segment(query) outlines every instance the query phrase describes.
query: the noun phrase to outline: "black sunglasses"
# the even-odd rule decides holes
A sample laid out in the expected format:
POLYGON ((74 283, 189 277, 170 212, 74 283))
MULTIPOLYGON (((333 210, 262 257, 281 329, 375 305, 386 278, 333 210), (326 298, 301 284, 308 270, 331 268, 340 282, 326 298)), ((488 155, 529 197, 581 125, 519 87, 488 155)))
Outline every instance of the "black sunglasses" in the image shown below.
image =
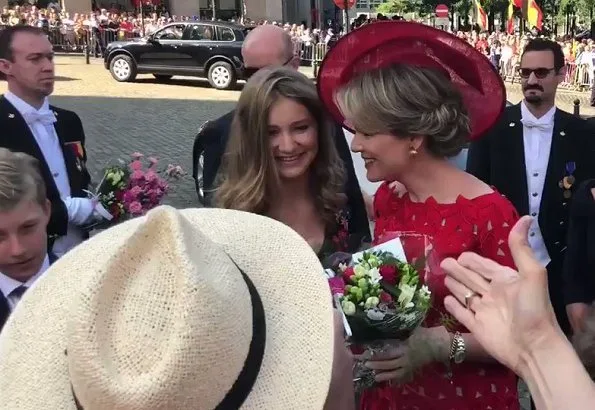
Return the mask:
POLYGON ((521 77, 526 79, 529 78, 532 73, 534 73, 536 78, 541 79, 543 79, 547 77, 550 73, 551 72, 557 70, 554 68, 537 68, 533 69, 529 68, 519 68, 519 73, 521 77))
MULTIPOLYGON (((258 71, 265 67, 257 67, 259 68, 253 67, 244 67, 243 69, 243 73, 244 79, 248 79, 252 76, 258 71)), ((282 64, 281 65, 282 67, 287 65, 294 60, 295 56, 296 55, 292 55, 289 59, 282 64)))

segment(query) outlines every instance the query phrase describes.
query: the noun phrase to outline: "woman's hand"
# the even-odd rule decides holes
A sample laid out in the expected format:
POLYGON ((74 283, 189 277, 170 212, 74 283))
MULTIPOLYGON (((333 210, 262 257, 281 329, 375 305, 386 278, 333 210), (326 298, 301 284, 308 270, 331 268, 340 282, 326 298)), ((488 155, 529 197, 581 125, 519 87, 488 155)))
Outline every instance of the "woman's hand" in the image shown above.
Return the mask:
POLYGON ((401 383, 405 383, 411 380, 414 375, 415 371, 432 362, 443 362, 448 360, 450 348, 451 338, 445 327, 434 327, 432 328, 419 328, 414 333, 406 342, 395 342, 387 347, 386 351, 371 355, 365 354, 359 358, 363 359, 369 358, 365 366, 375 371, 375 378, 377 382, 394 381, 401 383))
POLYGON ((444 260, 441 266, 449 274, 445 283, 454 296, 448 296, 445 300, 445 306, 475 337, 492 356, 518 373, 521 371, 524 355, 529 354, 533 348, 546 344, 560 333, 549 299, 547 283, 547 272, 534 257, 527 240, 527 234, 532 218, 523 216, 514 227, 509 236, 509 245, 515 263, 519 272, 472 253, 464 253, 456 261, 451 258, 444 260))

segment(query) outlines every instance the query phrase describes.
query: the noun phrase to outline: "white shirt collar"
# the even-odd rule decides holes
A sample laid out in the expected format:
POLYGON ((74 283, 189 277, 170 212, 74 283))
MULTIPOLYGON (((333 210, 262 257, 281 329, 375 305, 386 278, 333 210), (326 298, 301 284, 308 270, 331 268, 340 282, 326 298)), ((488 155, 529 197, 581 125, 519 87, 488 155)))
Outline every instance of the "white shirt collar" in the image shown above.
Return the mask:
POLYGON ((526 105, 524 99, 521 103, 521 119, 526 120, 536 123, 545 125, 554 124, 554 116, 556 111, 556 107, 554 106, 549 110, 541 117, 537 118, 531 113, 526 105))
POLYGON ((39 271, 26 282, 24 283, 9 277, 6 275, 0 272, 0 291, 6 298, 17 288, 24 285, 28 288, 48 269, 50 265, 49 260, 47 254, 44 260, 39 271))
POLYGON ((7 91, 4 96, 17 110, 22 115, 29 112, 37 112, 41 113, 45 112, 50 111, 48 98, 46 97, 43 104, 39 110, 29 104, 22 99, 11 92, 7 91))

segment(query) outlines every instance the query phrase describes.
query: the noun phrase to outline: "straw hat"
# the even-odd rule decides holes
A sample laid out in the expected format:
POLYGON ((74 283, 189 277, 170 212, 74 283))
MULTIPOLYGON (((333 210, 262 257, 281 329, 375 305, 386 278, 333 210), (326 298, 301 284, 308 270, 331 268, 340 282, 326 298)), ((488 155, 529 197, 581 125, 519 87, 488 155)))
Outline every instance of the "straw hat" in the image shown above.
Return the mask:
POLYGON ((144 217, 129 221, 103 232, 77 247, 54 264, 26 294, 9 320, 0 337, 0 408, 40 410, 76 409, 75 396, 83 410, 110 409, 142 410, 211 409, 322 409, 329 389, 333 356, 333 316, 331 296, 318 259, 306 242, 296 233, 281 223, 264 217, 239 211, 212 209, 190 209, 179 211, 169 207, 159 207, 144 217))

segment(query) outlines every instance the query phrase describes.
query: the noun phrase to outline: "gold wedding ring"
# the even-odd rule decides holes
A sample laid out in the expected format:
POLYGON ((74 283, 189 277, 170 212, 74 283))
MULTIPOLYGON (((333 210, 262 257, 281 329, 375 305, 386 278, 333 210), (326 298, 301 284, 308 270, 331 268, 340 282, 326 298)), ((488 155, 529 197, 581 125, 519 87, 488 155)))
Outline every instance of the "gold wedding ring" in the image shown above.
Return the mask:
POLYGON ((476 296, 478 296, 478 294, 476 292, 470 291, 466 294, 465 293, 464 299, 465 305, 467 309, 471 310, 470 305, 471 299, 476 296))

